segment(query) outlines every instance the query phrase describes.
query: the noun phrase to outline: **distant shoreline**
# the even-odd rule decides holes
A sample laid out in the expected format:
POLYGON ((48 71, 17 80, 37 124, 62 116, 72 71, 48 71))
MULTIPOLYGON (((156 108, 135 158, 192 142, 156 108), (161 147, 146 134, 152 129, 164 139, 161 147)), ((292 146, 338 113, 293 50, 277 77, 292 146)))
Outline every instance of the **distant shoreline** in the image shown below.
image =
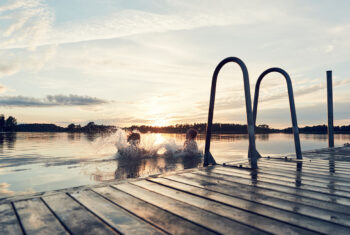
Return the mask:
MULTIPOLYGON (((37 123, 31 124, 19 124, 12 130, 7 132, 56 132, 79 133, 112 133, 118 130, 117 126, 108 125, 98 125, 90 121, 86 126, 81 127, 80 125, 71 124, 66 127, 62 127, 54 124, 41 124, 37 123)), ((141 125, 139 126, 134 125, 129 127, 119 128, 128 131, 138 131, 142 133, 174 133, 172 134, 181 133, 186 133, 187 130, 191 128, 196 129, 201 134, 205 134, 206 130, 206 123, 196 123, 194 124, 180 124, 162 127, 141 125)), ((212 127, 212 133, 219 134, 247 134, 247 126, 245 125, 228 123, 214 123, 212 127)), ((284 133, 288 134, 292 133, 292 128, 279 129, 271 128, 267 125, 258 125, 255 130, 256 134, 284 133)), ((317 125, 315 126, 308 126, 299 128, 299 133, 304 134, 327 134, 327 125, 317 125)), ((348 126, 338 126, 334 127, 335 134, 350 134, 350 125, 348 126)))

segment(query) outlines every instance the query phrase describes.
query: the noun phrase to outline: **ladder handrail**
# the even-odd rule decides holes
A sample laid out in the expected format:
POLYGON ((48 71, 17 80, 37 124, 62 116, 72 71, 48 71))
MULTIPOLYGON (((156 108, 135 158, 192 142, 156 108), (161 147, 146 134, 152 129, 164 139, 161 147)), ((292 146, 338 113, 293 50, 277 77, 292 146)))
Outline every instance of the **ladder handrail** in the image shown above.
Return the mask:
POLYGON ((244 83, 245 98, 246 106, 247 124, 249 139, 249 147, 248 156, 250 160, 252 169, 257 169, 257 159, 258 157, 255 145, 255 140, 254 125, 252 109, 251 104, 251 98, 250 91, 249 78, 248 71, 246 66, 242 60, 236 57, 228 57, 220 62, 217 66, 213 74, 212 81, 211 89, 210 102, 208 116, 208 121, 206 135, 205 149, 204 162, 204 166, 208 166, 210 164, 216 164, 214 159, 210 152, 210 145, 212 126, 215 98, 217 78, 219 73, 221 69, 226 63, 233 62, 238 64, 242 70, 244 83))
POLYGON ((275 72, 279 73, 283 75, 286 81, 287 85, 290 108, 292 123, 292 128, 294 136, 295 149, 296 153, 297 159, 302 159, 302 154, 300 144, 299 132, 295 107, 293 91, 292 84, 289 74, 284 70, 280 68, 273 67, 266 70, 260 75, 256 83, 254 96, 253 113, 254 128, 256 124, 256 120, 258 103, 260 84, 262 80, 266 75, 270 73, 275 72))

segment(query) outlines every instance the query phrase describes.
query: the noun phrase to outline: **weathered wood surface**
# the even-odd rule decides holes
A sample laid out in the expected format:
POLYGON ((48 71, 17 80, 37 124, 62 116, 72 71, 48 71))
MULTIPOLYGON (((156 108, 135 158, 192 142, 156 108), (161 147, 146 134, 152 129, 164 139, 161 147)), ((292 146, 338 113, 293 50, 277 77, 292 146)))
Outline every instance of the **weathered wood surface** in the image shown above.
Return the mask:
POLYGON ((164 234, 321 234, 350 234, 350 147, 310 151, 304 154, 304 160, 263 158, 258 161, 259 170, 254 170, 219 165, 210 167, 183 171, 136 180, 106 183, 94 186, 76 188, 24 197, 15 197, 0 201, 0 234, 164 234), (315 155, 320 156, 324 159, 315 159, 315 155))
POLYGON ((65 229, 62 225, 50 211, 41 199, 36 198, 32 199, 15 202, 14 205, 23 226, 27 234, 43 234, 41 235, 50 234, 68 234, 65 229))
POLYGON ((1 204, 0 207, 0 229, 1 233, 6 234, 20 234, 22 233, 21 226, 18 220, 17 219, 15 212, 11 204, 9 203, 7 204, 1 204))

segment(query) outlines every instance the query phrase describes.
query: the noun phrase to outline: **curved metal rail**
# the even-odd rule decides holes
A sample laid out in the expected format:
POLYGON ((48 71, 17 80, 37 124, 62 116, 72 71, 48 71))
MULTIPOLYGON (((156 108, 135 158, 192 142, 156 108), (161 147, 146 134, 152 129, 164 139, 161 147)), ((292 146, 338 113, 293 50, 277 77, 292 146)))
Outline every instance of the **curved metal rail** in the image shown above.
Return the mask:
POLYGON ((254 127, 256 124, 257 111, 259 94, 260 84, 262 80, 266 75, 270 73, 275 72, 279 73, 283 75, 285 79, 287 84, 290 109, 292 122, 292 126, 294 137, 295 148, 297 159, 302 159, 302 154, 300 144, 299 131, 297 123, 297 119, 295 107, 293 91, 292 84, 290 77, 287 72, 280 68, 271 68, 266 70, 265 70, 259 77, 256 83, 254 99, 253 111, 254 127))
POLYGON ((237 63, 240 67, 242 71, 243 75, 245 96, 246 107, 247 121, 247 125, 249 137, 249 152, 248 156, 250 160, 252 169, 257 169, 257 161, 258 155, 255 146, 255 137, 254 128, 253 115, 251 105, 251 97, 250 92, 249 77, 247 68, 243 61, 236 57, 228 57, 220 62, 217 66, 215 70, 213 75, 211 89, 210 102, 208 116, 208 121, 206 135, 205 149, 204 162, 204 166, 208 166, 210 164, 216 164, 215 160, 210 152, 210 145, 212 126, 214 108, 216 88, 217 78, 220 71, 223 66, 227 63, 232 62, 237 63))

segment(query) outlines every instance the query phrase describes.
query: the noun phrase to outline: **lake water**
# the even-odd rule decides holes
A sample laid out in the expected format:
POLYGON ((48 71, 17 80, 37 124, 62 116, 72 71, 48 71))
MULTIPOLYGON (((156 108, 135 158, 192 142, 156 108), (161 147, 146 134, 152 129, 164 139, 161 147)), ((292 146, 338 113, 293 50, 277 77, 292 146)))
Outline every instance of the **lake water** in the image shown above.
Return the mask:
MULTIPOLYGON (((138 159, 121 158, 117 153, 116 143, 121 141, 122 136, 116 134, 108 135, 76 133, 0 133, 0 198, 16 195, 59 189, 76 186, 92 184, 99 182, 138 177, 199 166, 202 159, 196 158, 167 155, 161 155, 166 150, 159 147, 165 144, 168 149, 181 148, 185 139, 185 134, 145 134, 141 135, 143 147, 151 149, 157 146, 161 157, 138 159)), ((224 135, 213 135, 211 147, 211 152, 218 163, 247 158, 248 139, 247 135, 237 134, 226 134, 224 135)), ((261 154, 273 156, 290 154, 294 154, 293 134, 258 134, 256 138, 257 148, 261 154)), ((327 147, 327 135, 301 134, 302 151, 327 147)), ((350 141, 350 135, 335 135, 335 142, 338 147, 350 141)), ((198 147, 203 150, 205 135, 197 137, 198 147)))

